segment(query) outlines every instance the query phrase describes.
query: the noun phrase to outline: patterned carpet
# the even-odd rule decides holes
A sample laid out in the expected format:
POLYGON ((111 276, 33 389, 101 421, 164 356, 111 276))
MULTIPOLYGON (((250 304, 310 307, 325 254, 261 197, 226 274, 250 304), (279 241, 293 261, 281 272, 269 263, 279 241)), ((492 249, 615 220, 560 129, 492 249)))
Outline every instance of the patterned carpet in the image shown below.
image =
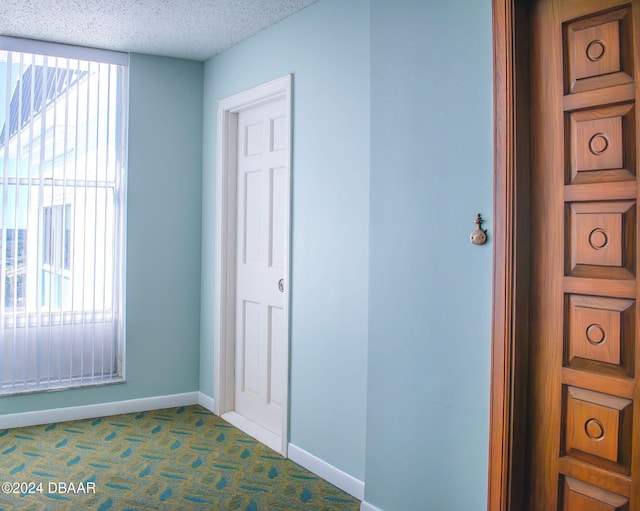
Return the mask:
POLYGON ((29 510, 65 510, 130 511, 171 510, 271 511, 358 511, 359 501, 259 443, 200 406, 192 406, 155 411, 0 431, 0 511, 29 510))

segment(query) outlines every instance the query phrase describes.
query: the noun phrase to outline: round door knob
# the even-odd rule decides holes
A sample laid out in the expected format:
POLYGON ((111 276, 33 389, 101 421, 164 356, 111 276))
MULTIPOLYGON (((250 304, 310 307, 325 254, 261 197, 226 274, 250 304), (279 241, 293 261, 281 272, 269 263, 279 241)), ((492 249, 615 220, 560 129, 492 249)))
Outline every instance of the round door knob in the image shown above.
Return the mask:
POLYGON ((280 279, 278 283, 278 288, 280 292, 284 292, 284 279, 280 279))

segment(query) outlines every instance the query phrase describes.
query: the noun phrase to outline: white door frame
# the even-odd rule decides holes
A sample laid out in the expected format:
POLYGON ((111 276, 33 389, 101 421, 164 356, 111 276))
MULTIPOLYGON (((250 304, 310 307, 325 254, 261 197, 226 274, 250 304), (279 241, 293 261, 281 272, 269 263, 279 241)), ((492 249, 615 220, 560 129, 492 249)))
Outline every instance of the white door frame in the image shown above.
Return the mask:
MULTIPOLYGON (((286 159, 289 175, 285 192, 285 202, 290 206, 285 208, 285 221, 284 306, 286 336, 287 342, 285 367, 289 368, 289 317, 291 166, 291 93, 292 75, 287 75, 221 100, 218 104, 216 180, 216 244, 214 332, 214 413, 220 416, 233 413, 235 402, 235 309, 236 257, 237 155, 237 123, 238 113, 278 100, 283 99, 285 104, 286 131, 289 144, 286 159)), ((282 429, 279 446, 262 438, 257 438, 276 450, 286 457, 288 442, 288 417, 289 375, 287 374, 283 407, 282 429)))

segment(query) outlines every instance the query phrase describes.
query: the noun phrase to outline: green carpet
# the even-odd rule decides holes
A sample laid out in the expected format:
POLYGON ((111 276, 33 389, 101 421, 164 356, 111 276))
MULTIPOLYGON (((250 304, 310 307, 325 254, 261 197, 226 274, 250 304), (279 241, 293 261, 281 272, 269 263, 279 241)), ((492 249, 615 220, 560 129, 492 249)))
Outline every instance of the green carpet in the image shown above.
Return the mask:
POLYGON ((261 444, 200 406, 192 406, 140 413, 30 427, 0 430, 0 483, 5 483, 0 492, 0 511, 27 510, 94 510, 102 511, 193 510, 248 511, 358 511, 359 501, 261 444), (6 481, 14 484, 7 489, 6 481), (35 493, 23 493, 29 488, 35 493), (19 493, 6 493, 8 489, 19 493))

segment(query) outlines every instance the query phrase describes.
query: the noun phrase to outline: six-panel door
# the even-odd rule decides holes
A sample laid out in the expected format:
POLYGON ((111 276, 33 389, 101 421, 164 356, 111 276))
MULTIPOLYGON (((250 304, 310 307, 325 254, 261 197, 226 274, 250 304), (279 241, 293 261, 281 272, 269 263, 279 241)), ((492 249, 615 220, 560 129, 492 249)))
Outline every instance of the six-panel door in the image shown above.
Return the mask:
POLYGON ((236 338, 235 411, 277 435, 281 435, 286 384, 288 373, 286 352, 287 334, 284 301, 286 242, 285 238, 287 201, 285 195, 288 177, 287 160, 288 145, 284 103, 282 99, 238 113, 237 181, 236 338))

